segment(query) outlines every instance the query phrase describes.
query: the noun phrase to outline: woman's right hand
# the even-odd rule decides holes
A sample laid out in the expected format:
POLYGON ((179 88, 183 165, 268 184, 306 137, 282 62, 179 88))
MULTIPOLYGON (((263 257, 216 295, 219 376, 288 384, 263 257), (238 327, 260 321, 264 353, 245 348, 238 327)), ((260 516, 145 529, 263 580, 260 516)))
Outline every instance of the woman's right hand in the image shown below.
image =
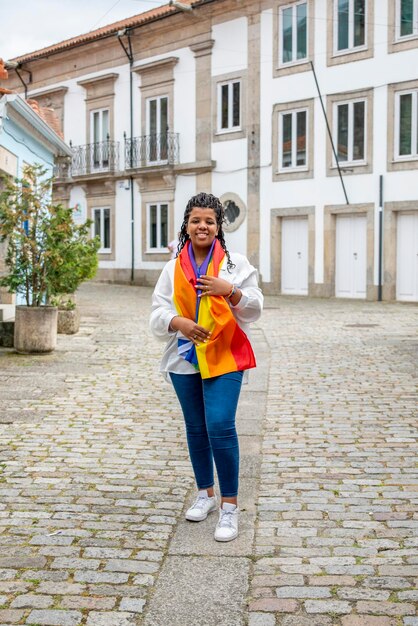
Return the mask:
POLYGON ((198 324, 192 320, 188 318, 180 316, 177 316, 172 319, 170 323, 170 327, 172 330, 179 331, 188 339, 197 345, 202 342, 207 342, 211 335, 211 332, 198 324))

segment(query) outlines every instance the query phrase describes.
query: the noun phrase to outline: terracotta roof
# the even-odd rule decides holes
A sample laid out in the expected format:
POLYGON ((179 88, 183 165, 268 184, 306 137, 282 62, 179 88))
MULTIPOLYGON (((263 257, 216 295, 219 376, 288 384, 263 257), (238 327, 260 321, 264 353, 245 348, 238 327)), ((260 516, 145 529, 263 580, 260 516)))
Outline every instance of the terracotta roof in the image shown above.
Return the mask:
POLYGON ((4 66, 4 62, 3 59, 0 59, 0 79, 3 80, 8 78, 8 73, 4 66))
POLYGON ((50 127, 59 136, 64 140, 64 135, 60 128, 60 124, 58 119, 53 108, 39 106, 39 103, 34 99, 27 99, 26 101, 31 107, 50 127))
POLYGON ((53 108, 45 107, 39 107, 39 114, 42 119, 54 130, 54 132, 64 140, 64 134, 61 129, 59 120, 53 108))
MULTIPOLYGON (((113 23, 98 29, 89 32, 46 47, 14 58, 11 60, 23 63, 53 53, 68 49, 79 44, 88 43, 127 28, 132 28, 146 23, 158 18, 167 16, 179 11, 173 6, 167 4, 145 12, 113 23)), ((194 0, 182 0, 183 4, 191 5, 196 5, 201 2, 194 0)))

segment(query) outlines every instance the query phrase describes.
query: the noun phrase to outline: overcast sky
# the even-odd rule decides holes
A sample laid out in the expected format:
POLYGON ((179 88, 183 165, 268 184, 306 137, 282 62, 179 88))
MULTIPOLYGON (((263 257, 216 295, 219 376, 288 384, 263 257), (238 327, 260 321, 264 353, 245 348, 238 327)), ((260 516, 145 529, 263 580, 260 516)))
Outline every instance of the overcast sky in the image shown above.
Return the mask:
POLYGON ((21 55, 87 32, 119 20, 144 12, 168 2, 156 0, 0 0, 0 58, 8 60, 21 55))

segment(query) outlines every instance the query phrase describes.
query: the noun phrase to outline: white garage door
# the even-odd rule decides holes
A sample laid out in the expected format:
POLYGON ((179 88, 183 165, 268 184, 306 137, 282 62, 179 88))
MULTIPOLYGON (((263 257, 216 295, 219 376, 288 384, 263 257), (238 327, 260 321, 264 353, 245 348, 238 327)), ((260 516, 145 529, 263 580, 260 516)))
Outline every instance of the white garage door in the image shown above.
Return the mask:
POLYGON ((337 297, 358 298, 366 298, 366 293, 367 278, 366 269, 367 247, 367 218, 364 216, 337 216, 336 225, 336 276, 335 280, 337 297))
POLYGON ((399 214, 397 221, 397 278, 396 283, 397 299, 405 301, 418 301, 418 213, 413 214, 399 214))
POLYGON ((283 294, 304 295, 308 295, 308 219, 299 218, 282 218, 282 255, 281 264, 282 270, 281 281, 283 294))

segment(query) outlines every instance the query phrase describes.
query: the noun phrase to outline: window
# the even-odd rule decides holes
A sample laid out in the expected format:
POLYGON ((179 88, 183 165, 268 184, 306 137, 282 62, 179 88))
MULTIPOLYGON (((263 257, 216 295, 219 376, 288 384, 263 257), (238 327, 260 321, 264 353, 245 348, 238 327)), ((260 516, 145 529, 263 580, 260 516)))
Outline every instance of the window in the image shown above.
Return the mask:
POLYGON ((280 113, 279 118, 279 171, 284 171, 296 168, 307 168, 307 109, 302 109, 280 113))
POLYGON ((396 18, 397 25, 396 29, 397 35, 397 39, 399 39, 418 36, 418 0, 397 0, 397 20, 396 18))
POLYGON ((395 134, 395 158, 401 159, 418 157, 418 90, 409 92, 396 94, 395 115, 395 123, 396 127, 395 134))
POLYGON ((218 132, 241 130, 241 81, 237 80, 219 84, 218 87, 218 125, 217 123, 218 132))
POLYGON ((366 105, 366 100, 359 100, 335 104, 334 121, 334 139, 339 161, 354 164, 357 162, 365 163, 366 147, 365 143, 366 105))
POLYGON ((307 3, 306 1, 279 8, 280 14, 279 18, 280 28, 279 64, 281 65, 302 62, 306 61, 308 44, 307 39, 307 3))
POLYGON ((334 20, 335 29, 334 36, 334 44, 335 52, 345 52, 357 49, 366 45, 366 4, 367 0, 334 0, 334 7, 335 11, 334 20))
POLYGON ((273 106, 272 131, 272 179, 276 182, 287 180, 292 180, 312 178, 314 174, 313 165, 314 137, 312 131, 314 127, 314 99, 307 99, 289 102, 277 103, 273 106))
POLYGON ((168 204, 166 203, 147 204, 147 218, 148 226, 147 230, 148 236, 148 250, 157 251, 166 250, 168 245, 168 204))
POLYGON ((99 253, 106 253, 111 251, 110 236, 110 208, 94 208, 93 211, 93 236, 99 236, 101 244, 99 251, 99 253))
POLYGON ((92 169, 99 170, 106 170, 109 166, 109 109, 102 109, 91 112, 91 132, 92 150, 90 151, 92 163, 92 169))
POLYGON ((162 96, 155 98, 151 98, 147 100, 147 131, 148 139, 146 145, 146 162, 159 163, 167 161, 168 155, 168 132, 169 128, 168 123, 168 96, 162 96))

